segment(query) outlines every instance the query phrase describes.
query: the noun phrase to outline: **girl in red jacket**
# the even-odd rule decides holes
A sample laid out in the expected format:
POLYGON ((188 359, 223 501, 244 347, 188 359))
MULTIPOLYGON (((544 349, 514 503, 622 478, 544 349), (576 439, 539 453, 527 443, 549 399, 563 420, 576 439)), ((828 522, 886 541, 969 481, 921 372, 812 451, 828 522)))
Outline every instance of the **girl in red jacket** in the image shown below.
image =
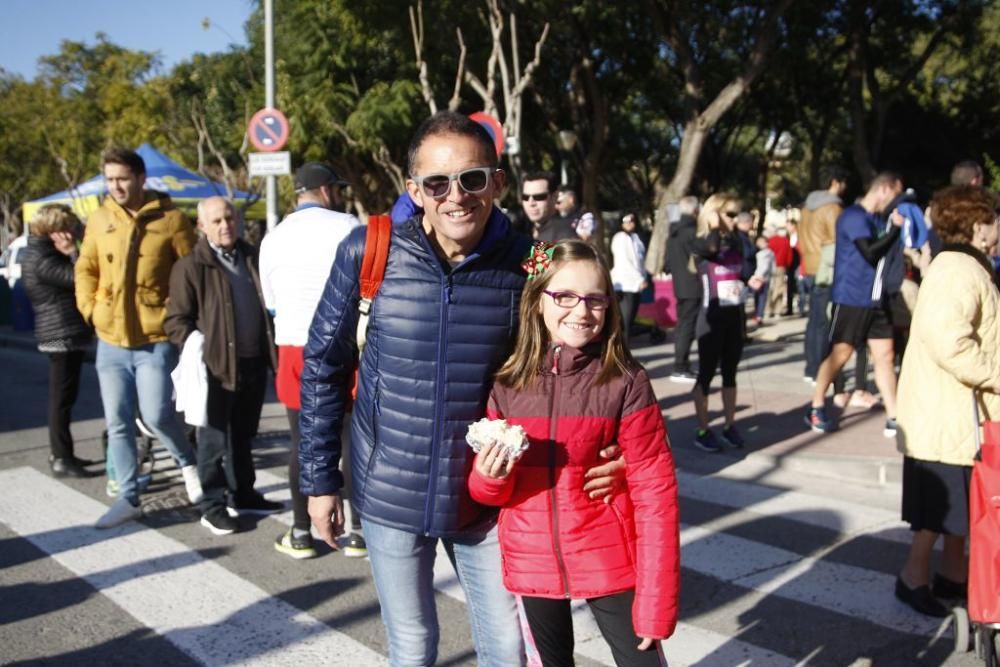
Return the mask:
POLYGON ((480 503, 500 506, 499 527, 504 583, 510 591, 521 596, 531 635, 545 665, 573 665, 573 639, 570 599, 586 599, 618 665, 663 665, 659 641, 672 635, 676 624, 679 581, 678 513, 675 474, 661 413, 645 370, 630 355, 621 336, 620 314, 606 265, 591 245, 571 240, 552 245, 537 244, 525 266, 529 274, 520 305, 520 334, 512 356, 499 371, 488 405, 487 418, 523 427, 530 445, 519 460, 507 455, 503 446, 488 442, 478 453, 468 481, 472 497, 480 503), (598 451, 612 443, 618 443, 626 461, 627 490, 606 501, 591 498, 583 491, 585 472, 598 461, 598 451))

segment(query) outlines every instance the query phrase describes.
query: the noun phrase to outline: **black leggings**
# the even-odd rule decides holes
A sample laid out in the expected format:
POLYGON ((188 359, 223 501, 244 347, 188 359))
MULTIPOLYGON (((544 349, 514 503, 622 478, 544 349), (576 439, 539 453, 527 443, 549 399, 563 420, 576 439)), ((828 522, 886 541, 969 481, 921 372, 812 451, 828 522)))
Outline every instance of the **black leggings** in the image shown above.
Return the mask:
MULTIPOLYGON (((298 455, 300 437, 299 422, 299 411, 286 407, 290 434, 289 475, 289 485, 292 498, 293 512, 293 524, 296 529, 310 530, 311 522, 308 513, 308 498, 302 494, 299 488, 300 465, 298 455)), ((341 465, 344 475, 345 485, 341 492, 341 499, 349 501, 351 492, 350 433, 350 414, 345 416, 346 425, 343 431, 341 456, 342 460, 341 465)), ((351 531, 357 533, 361 532, 360 516, 351 505, 351 531)))
POLYGON ((620 304, 623 334, 627 346, 630 337, 632 328, 635 322, 639 307, 641 294, 637 292, 616 292, 620 304))
MULTIPOLYGON (((609 645, 617 666, 656 667, 667 663, 659 657, 662 651, 658 641, 647 651, 638 651, 637 647, 642 640, 637 637, 633 629, 632 619, 633 589, 621 593, 587 600, 602 634, 609 645)), ((574 640, 570 601, 565 599, 554 599, 531 597, 521 597, 532 638, 545 667, 573 667, 574 640)))
POLYGON ((66 459, 74 456, 74 444, 70 430, 72 407, 77 399, 84 357, 84 352, 79 350, 49 354, 48 414, 50 451, 53 458, 66 459))
POLYGON ((711 383, 717 370, 721 365, 722 384, 724 388, 736 387, 737 368, 741 358, 745 334, 744 330, 745 322, 742 308, 733 306, 711 308, 707 314, 709 331, 698 338, 699 368, 697 382, 704 394, 708 395, 711 383))

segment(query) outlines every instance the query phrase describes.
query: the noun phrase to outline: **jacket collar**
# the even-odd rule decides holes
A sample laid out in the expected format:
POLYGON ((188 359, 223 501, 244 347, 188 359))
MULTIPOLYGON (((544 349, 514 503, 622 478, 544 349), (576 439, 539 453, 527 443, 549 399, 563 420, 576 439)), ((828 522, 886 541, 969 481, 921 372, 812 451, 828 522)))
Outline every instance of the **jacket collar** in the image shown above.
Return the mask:
MULTIPOLYGON (((475 247, 455 269, 465 265, 482 256, 489 254, 498 248, 503 247, 511 231, 511 224, 508 218, 497 207, 493 205, 483 236, 475 247)), ((423 215, 417 215, 394 227, 399 237, 415 245, 422 250, 424 255, 429 254, 439 265, 443 262, 434 251, 423 227, 423 215)))
MULTIPOLYGON (((200 235, 197 240, 193 252, 194 257, 199 263, 211 266, 220 266, 220 261, 217 257, 215 252, 205 236, 200 235)), ((242 261, 246 261, 252 253, 253 247, 243 239, 237 239, 236 248, 239 252, 238 258, 242 261)))
POLYGON ((550 344, 545 357, 542 374, 547 375, 574 375, 593 363, 600 361, 602 342, 598 340, 587 345, 583 348, 576 348, 563 344, 550 344))

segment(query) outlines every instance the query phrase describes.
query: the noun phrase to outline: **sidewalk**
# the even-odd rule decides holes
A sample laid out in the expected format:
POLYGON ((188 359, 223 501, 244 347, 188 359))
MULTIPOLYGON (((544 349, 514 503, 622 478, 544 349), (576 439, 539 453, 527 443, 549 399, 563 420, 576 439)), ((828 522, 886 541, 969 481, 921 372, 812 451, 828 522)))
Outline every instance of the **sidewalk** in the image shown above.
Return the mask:
MULTIPOLYGON (((737 424, 747 441, 747 449, 710 454, 698 450, 691 444, 696 426, 690 392, 692 385, 672 383, 668 377, 673 365, 673 342, 650 346, 643 337, 636 339, 635 355, 647 368, 668 425, 668 431, 678 465, 695 472, 708 473, 723 469, 743 459, 754 460, 767 469, 779 469, 876 486, 900 484, 902 459, 896 450, 895 440, 882 437, 885 414, 879 407, 869 412, 849 407, 843 414, 829 403, 831 416, 839 419, 839 430, 830 434, 817 434, 808 430, 803 422, 806 407, 811 398, 812 386, 803 381, 803 353, 802 344, 805 318, 779 318, 750 334, 753 342, 745 347, 739 371, 737 424)), ((0 326, 0 346, 35 351, 35 341, 31 332, 16 332, 9 326, 0 326)), ((277 404, 266 406, 260 429, 262 436, 271 431, 288 429, 283 410, 277 404)), ((721 378, 717 376, 709 400, 713 428, 721 429, 721 378)))
MULTIPOLYGON (((836 409, 828 399, 828 414, 839 421, 839 429, 829 435, 810 432, 803 420, 814 387, 803 379, 804 356, 803 345, 805 317, 780 318, 750 332, 752 342, 745 347, 738 377, 737 425, 748 444, 743 451, 727 449, 719 454, 709 454, 695 448, 692 443, 696 425, 690 392, 693 385, 670 382, 669 377, 673 364, 673 342, 658 346, 637 347, 635 354, 647 367, 668 424, 668 431, 679 465, 705 470, 722 469, 743 458, 753 459, 767 467, 873 485, 898 485, 901 480, 902 456, 897 452, 895 440, 883 437, 885 413, 879 406, 869 412, 856 408, 836 409)), ((710 417, 717 436, 722 427, 720 376, 713 381, 709 402, 710 417)))

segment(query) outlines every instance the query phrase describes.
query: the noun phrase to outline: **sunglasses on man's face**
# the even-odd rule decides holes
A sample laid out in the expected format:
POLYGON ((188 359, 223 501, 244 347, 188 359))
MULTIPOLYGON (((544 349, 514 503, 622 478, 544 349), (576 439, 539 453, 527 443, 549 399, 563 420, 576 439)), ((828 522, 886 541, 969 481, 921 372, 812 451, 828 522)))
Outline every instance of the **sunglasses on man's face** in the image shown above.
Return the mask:
POLYGON ((532 200, 537 202, 541 202, 547 200, 550 196, 550 192, 543 192, 545 193, 522 194, 522 201, 525 202, 532 200))
POLYGON ((724 215, 728 218, 733 219, 737 218, 740 214, 740 212, 738 211, 724 211, 724 215))
POLYGON ((421 177, 413 176, 412 180, 419 184, 424 194, 434 199, 443 199, 450 193, 452 181, 457 181, 462 190, 469 194, 477 194, 485 191, 489 184, 491 176, 496 170, 488 167, 481 168, 473 168, 452 174, 434 174, 421 177))

